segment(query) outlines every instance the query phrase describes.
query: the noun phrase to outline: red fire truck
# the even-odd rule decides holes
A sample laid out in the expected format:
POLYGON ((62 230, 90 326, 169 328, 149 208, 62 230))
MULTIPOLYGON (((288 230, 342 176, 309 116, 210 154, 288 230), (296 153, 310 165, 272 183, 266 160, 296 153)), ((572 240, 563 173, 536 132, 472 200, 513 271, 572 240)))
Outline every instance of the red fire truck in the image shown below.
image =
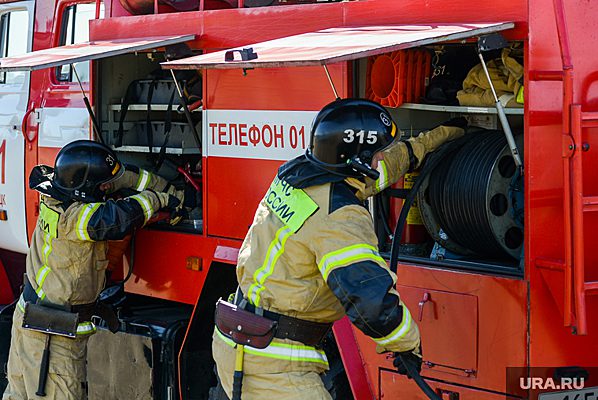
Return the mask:
MULTIPOLYGON (((422 181, 416 200, 420 215, 410 214, 399 250, 398 290, 421 328, 425 363, 421 374, 441 398, 455 400, 523 398, 507 384, 507 367, 590 367, 598 357, 598 267, 591 234, 598 223, 597 158, 593 156, 598 115, 597 57, 594 47, 598 4, 585 0, 479 0, 372 0, 339 2, 218 0, 148 2, 55 0, 0 0, 0 304, 9 305, 19 295, 29 238, 36 222, 40 198, 25 183, 35 164, 52 164, 59 148, 76 139, 93 138, 111 145, 123 160, 163 175, 186 190, 188 217, 175 227, 159 222, 137 232, 129 243, 112 244, 127 251, 110 269, 111 290, 103 296, 118 309, 122 329, 114 335, 101 328, 89 343, 90 398, 205 399, 215 379, 210 351, 214 301, 235 290, 235 259, 256 207, 280 164, 306 151, 311 123, 318 109, 338 97, 367 97, 384 103, 405 135, 417 134, 455 116, 465 116, 473 126, 486 128, 446 154, 422 181), (516 169, 495 107, 429 102, 422 89, 446 72, 442 59, 454 53, 464 76, 472 66, 463 61, 471 54, 477 58, 477 37, 498 32, 522 55, 524 106, 505 109, 524 167, 516 169), (199 79, 201 106, 178 107, 175 82, 186 89, 199 79), (174 60, 166 56, 181 43, 188 45, 174 60), (97 125, 91 119, 84 100, 89 99, 97 125)), ((326 346, 333 369, 326 380, 336 398, 347 398, 347 387, 356 399, 424 399, 414 382, 396 373, 391 358, 375 353, 375 344, 344 320, 337 322, 326 346)), ((390 258, 393 230, 403 202, 387 191, 369 203, 379 233, 381 254, 390 258)), ((0 311, 0 362, 7 362, 11 306, 0 311)))

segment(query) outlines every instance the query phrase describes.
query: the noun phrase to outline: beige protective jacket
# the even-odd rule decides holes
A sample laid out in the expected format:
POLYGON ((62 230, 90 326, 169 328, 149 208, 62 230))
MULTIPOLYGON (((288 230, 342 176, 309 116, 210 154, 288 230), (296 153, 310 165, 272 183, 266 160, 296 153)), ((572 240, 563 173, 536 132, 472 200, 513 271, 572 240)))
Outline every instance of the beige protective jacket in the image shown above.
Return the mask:
MULTIPOLYGON (((355 325, 377 343, 379 351, 409 351, 419 346, 419 332, 408 310, 402 303, 395 289, 396 277, 388 268, 386 261, 379 254, 372 218, 361 200, 396 181, 412 166, 417 166, 428 152, 432 151, 446 141, 463 135, 463 128, 440 127, 410 140, 412 151, 411 157, 404 142, 396 142, 383 152, 383 159, 377 167, 383 173, 378 181, 368 180, 364 183, 356 179, 336 180, 318 184, 322 179, 311 165, 301 157, 283 165, 257 209, 254 219, 239 253, 237 275, 241 290, 251 304, 282 314, 316 322, 333 322, 347 315, 355 325), (305 178, 314 173, 313 180, 305 178)), ((295 371, 324 371, 328 366, 324 351, 297 342, 276 339, 266 349, 244 348, 246 353, 244 366, 246 374, 260 374, 295 371)), ((234 343, 215 330, 213 349, 220 375, 232 373, 234 362, 234 343)))
MULTIPOLYGON (((108 264, 107 255, 107 240, 116 240, 121 239, 135 228, 143 226, 155 212, 167 205, 169 197, 167 193, 144 190, 137 194, 118 200, 109 200, 105 202, 87 203, 77 202, 65 203, 45 195, 41 196, 40 211, 37 225, 34 231, 30 248, 26 262, 27 276, 40 301, 62 306, 82 305, 95 302, 105 283, 105 270, 108 264)), ((133 171, 128 171, 114 183, 115 189, 125 188, 163 190, 169 185, 165 180, 140 169, 139 174, 133 171)), ((92 333, 96 330, 89 321, 82 321, 78 330, 79 335, 92 333)), ((23 311, 24 303, 22 297, 18 307, 23 311)))

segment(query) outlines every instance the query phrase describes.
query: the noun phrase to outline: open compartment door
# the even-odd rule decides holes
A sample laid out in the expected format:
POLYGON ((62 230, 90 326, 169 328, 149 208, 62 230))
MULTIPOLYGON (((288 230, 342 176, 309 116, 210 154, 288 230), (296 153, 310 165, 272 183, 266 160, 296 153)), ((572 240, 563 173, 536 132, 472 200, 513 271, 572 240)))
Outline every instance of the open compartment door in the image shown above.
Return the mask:
POLYGON ((409 48, 454 40, 459 40, 485 34, 514 28, 514 22, 502 22, 500 23, 472 24, 447 24, 368 26, 333 28, 247 45, 242 48, 216 52, 163 63, 163 68, 172 69, 187 69, 210 68, 220 69, 298 66, 308 66, 321 65, 351 60, 409 48))
POLYGON ((13 57, 8 57, 0 59, 0 72, 19 71, 30 71, 103 58, 170 45, 195 39, 195 35, 180 35, 178 36, 157 37, 149 38, 134 38, 92 41, 40 50, 13 57))

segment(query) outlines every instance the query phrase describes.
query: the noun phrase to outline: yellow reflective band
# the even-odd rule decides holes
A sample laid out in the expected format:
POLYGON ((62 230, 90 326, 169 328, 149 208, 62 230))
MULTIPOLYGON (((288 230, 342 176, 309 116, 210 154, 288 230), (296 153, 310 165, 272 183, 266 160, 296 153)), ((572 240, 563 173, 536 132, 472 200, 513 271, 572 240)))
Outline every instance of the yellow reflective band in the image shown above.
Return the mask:
POLYGON ((44 245, 42 248, 42 259, 45 265, 47 265, 49 256, 52 250, 51 243, 52 238, 50 234, 46 234, 45 236, 44 234, 44 245))
POLYGON ((45 264, 37 271, 35 279, 38 286, 36 290, 35 289, 36 293, 40 299, 44 299, 46 295, 42 288, 43 285, 48 275, 51 271, 51 269, 48 265, 48 258, 52 251, 52 242, 53 238, 50 232, 43 236, 44 245, 42 248, 42 260, 45 264))
POLYGON ((26 303, 22 295, 19 298, 17 305, 20 310, 24 313, 25 311, 25 307, 26 303))
POLYGON ((143 210, 144 214, 144 222, 146 222, 150 219, 153 214, 153 210, 151 204, 148 199, 143 196, 140 194, 132 196, 130 198, 134 199, 139 203, 143 210))
POLYGON ((403 305, 403 317, 401 322, 398 327, 393 330, 389 335, 379 338, 374 338, 374 341, 378 344, 384 346, 389 344, 395 342, 399 341, 404 338, 406 334, 410 331, 412 324, 412 318, 410 313, 408 309, 403 305))
POLYGON ((518 91, 516 98, 516 102, 520 104, 524 104, 524 86, 522 85, 518 91))
POLYGON ((383 258, 379 255, 378 251, 375 247, 368 244, 355 244, 326 254, 319 262, 318 267, 325 281, 327 280, 329 274, 333 268, 341 266, 346 266, 356 262, 366 261, 368 260, 377 262, 385 265, 386 263, 383 258))
POLYGON ((148 186, 150 182, 151 177, 151 173, 145 170, 141 169, 140 170, 140 171, 138 179, 136 184, 134 188, 134 190, 138 191, 142 191, 146 189, 148 186))
POLYGON ((88 224, 93 214, 99 207, 102 203, 89 203, 80 211, 76 225, 77 229, 77 235, 80 240, 87 241, 92 241, 87 231, 88 224))
MULTIPOLYGON (((259 349, 247 346, 244 346, 244 353, 270 358, 284 360, 294 362, 310 362, 324 365, 324 366, 328 367, 328 361, 326 355, 323 350, 319 350, 310 346, 286 344, 282 343, 272 342, 269 346, 263 349, 259 349)), ((236 343, 222 334, 217 328, 216 331, 218 337, 231 347, 235 347, 236 343)))
POLYGON ((95 333, 97 330, 95 326, 92 322, 88 321, 87 322, 83 322, 78 324, 77 329, 77 335, 87 335, 95 333))
POLYGON ((59 213, 53 210, 46 206, 43 200, 40 204, 39 214, 38 221, 38 226, 43 233, 49 235, 55 238, 58 232, 58 227, 59 213))
POLYGON ((385 162, 381 159, 378 164, 378 166, 377 170, 380 174, 378 179, 375 181, 376 188, 378 192, 385 188, 386 188, 388 175, 387 168, 385 162))
POLYGON ((44 300, 46 296, 46 295, 41 286, 38 286, 38 287, 35 291, 38 297, 42 300, 44 300))
POLYGON ((252 304, 259 307, 261 292, 266 288, 263 285, 266 279, 273 273, 275 264, 280 256, 284 253, 284 246, 287 239, 294 233, 288 226, 284 226, 277 231, 274 239, 270 244, 264 261, 261 267, 254 272, 254 284, 251 285, 248 291, 248 296, 252 304))
POLYGON ((393 121, 392 124, 391 136, 394 138, 396 134, 397 129, 395 124, 393 121))
POLYGON ((280 220, 284 224, 290 228, 294 233, 298 231, 304 223, 319 207, 303 190, 294 188, 286 182, 276 177, 272 183, 264 198, 266 205, 280 220))
POLYGON ((36 277, 36 282, 40 288, 43 284, 47 276, 51 271, 51 269, 45 265, 37 272, 36 277))

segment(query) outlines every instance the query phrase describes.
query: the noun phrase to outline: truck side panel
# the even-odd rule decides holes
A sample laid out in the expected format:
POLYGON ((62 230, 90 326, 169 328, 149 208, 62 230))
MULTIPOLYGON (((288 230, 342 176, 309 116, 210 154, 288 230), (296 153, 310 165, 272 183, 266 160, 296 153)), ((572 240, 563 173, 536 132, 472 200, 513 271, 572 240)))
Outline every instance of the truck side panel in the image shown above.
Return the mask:
MULTIPOLYGON (((555 260, 558 266, 562 264, 566 256, 564 250, 566 241, 572 239, 564 234, 563 154, 568 151, 561 138, 564 128, 562 124, 563 110, 563 86, 562 82, 530 81, 526 85, 527 123, 528 131, 526 147, 536 149, 529 153, 529 165, 527 173, 530 191, 526 208, 526 222, 528 242, 529 276, 531 285, 530 312, 530 332, 531 338, 530 365, 593 365, 598 351, 598 320, 596 316, 598 297, 587 297, 588 328, 589 335, 585 336, 573 335, 570 327, 564 327, 565 278, 563 272, 537 267, 544 260, 555 260)), ((582 111, 594 111, 598 109, 596 75, 598 60, 593 49, 598 5, 591 1, 564 2, 568 38, 574 70, 574 103, 581 104, 582 111)), ((561 54, 557 32, 556 19, 553 7, 546 7, 545 1, 529 0, 529 41, 528 76, 539 71, 562 71, 561 54)), ((598 167, 598 158, 593 155, 594 148, 598 143, 594 130, 586 130, 583 141, 589 144, 591 150, 583 152, 584 196, 596 195, 598 191, 595 171, 598 167)), ((586 280, 598 280, 597 255, 593 252, 598 215, 586 213, 584 220, 586 280)), ((574 274, 579 265, 574 265, 574 274)))

